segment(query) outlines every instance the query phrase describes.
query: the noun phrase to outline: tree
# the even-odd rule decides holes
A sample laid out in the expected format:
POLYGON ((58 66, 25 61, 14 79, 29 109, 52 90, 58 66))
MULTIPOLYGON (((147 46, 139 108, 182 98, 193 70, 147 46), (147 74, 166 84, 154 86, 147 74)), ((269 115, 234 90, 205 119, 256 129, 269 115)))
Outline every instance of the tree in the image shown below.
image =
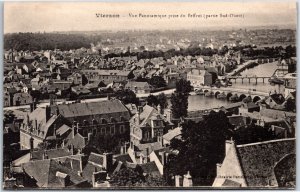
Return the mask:
POLYGON ((157 106, 159 103, 158 98, 155 96, 151 94, 147 97, 147 99, 146 100, 148 105, 153 106, 157 106))
POLYGON ((252 124, 248 126, 240 127, 240 128, 235 130, 234 133, 233 137, 235 142, 237 145, 244 144, 259 142, 275 139, 276 139, 276 135, 272 131, 267 128, 252 124))
POLYGON ((135 169, 133 169, 125 167, 126 168, 123 168, 119 171, 115 173, 111 176, 110 182, 112 186, 127 186, 125 187, 139 186, 145 181, 143 176, 140 172, 135 169))
POLYGON ((172 115, 175 119, 178 118, 182 117, 186 117, 188 112, 188 99, 189 93, 192 89, 192 87, 190 84, 190 82, 183 79, 181 79, 177 82, 176 83, 176 89, 174 93, 172 93, 171 98, 171 102, 172 106, 171 107, 172 115))
POLYGON ((165 110, 168 106, 168 101, 166 95, 164 93, 160 93, 157 97, 158 102, 161 108, 161 111, 159 112, 163 113, 164 112, 164 108, 165 110))
POLYGON ((215 177, 216 169, 216 163, 220 163, 223 161, 225 154, 225 140, 231 137, 232 126, 223 111, 217 112, 212 111, 209 115, 203 117, 204 119, 198 123, 191 121, 184 122, 182 125, 182 130, 181 139, 173 139, 171 142, 171 149, 178 151, 178 155, 169 155, 169 160, 166 166, 166 173, 169 178, 176 175, 181 175, 186 174, 189 170, 194 180, 195 184, 204 185, 211 185, 215 177))
POLYGON ((151 175, 148 175, 144 176, 140 166, 136 166, 136 168, 132 168, 124 167, 119 171, 115 173, 111 176, 111 178, 110 182, 112 186, 125 187, 130 187, 134 186, 139 187, 151 187, 168 186, 168 185, 162 177, 155 177, 150 174, 151 175))
POLYGON ((162 78, 164 77, 158 76, 152 76, 148 83, 154 87, 157 88, 165 87, 166 85, 166 81, 162 78))
POLYGON ((294 99, 290 98, 288 98, 285 103, 285 107, 287 111, 291 111, 295 112, 296 110, 296 103, 294 99))
POLYGON ((137 98, 135 93, 132 91, 128 89, 124 89, 126 90, 118 90, 115 94, 116 98, 120 100, 125 104, 131 103, 136 104, 138 105, 139 103, 139 98, 137 98))

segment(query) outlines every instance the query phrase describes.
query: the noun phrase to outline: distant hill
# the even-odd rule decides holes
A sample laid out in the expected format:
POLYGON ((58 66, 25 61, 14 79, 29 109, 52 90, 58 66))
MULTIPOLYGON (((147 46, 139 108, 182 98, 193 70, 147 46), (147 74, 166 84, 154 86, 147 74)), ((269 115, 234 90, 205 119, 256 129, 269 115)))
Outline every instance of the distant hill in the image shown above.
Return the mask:
POLYGON ((52 33, 15 33, 11 34, 4 34, 4 49, 9 50, 7 49, 24 50, 36 51, 39 50, 52 50, 56 48, 63 50, 77 49, 82 47, 89 48, 91 42, 95 41, 96 42, 101 40, 100 36, 89 37, 82 34, 72 34, 52 33))

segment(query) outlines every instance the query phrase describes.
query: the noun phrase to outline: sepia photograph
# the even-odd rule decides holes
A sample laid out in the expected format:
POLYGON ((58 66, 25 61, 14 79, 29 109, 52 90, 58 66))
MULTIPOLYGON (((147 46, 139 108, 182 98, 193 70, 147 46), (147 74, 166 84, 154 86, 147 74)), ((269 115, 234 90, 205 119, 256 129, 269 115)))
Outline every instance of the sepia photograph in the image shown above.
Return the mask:
POLYGON ((36 2, 3 2, 3 102, 3 119, 2 190, 76 190, 119 189, 132 190, 195 189, 199 190, 230 189, 296 189, 296 103, 297 59, 296 54, 297 18, 297 3, 292 1, 216 2, 36 2))

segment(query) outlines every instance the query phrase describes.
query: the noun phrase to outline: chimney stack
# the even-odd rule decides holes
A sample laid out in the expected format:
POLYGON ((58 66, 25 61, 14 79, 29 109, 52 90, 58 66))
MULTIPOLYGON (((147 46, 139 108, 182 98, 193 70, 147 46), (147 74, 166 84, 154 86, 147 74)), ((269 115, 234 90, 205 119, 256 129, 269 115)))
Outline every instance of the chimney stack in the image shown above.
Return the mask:
POLYGON ((175 178, 175 187, 181 187, 183 182, 183 180, 182 176, 178 175, 176 175, 175 178))
POLYGON ((51 108, 47 105, 45 110, 46 116, 46 122, 50 119, 51 115, 51 108))
POLYGON ((88 141, 92 141, 91 140, 93 134, 92 133, 88 133, 88 141))
POLYGON ((167 155, 165 151, 160 151, 162 152, 159 152, 160 157, 161 155, 161 161, 162 165, 165 165, 166 163, 167 158, 166 155, 167 155))
POLYGON ((68 186, 70 183, 70 176, 67 174, 63 173, 59 171, 56 172, 56 177, 60 180, 64 187, 68 186))
POLYGON ((216 165, 216 176, 219 176, 220 175, 220 171, 222 164, 218 163, 216 165))
POLYGON ((111 153, 103 153, 103 158, 104 156, 103 161, 103 166, 105 169, 105 170, 109 172, 110 171, 111 171, 113 163, 113 154, 111 153))
POLYGON ((189 171, 188 172, 185 176, 184 174, 183 185, 183 187, 192 187, 193 185, 192 178, 189 171))
POLYGON ((232 139, 232 138, 231 136, 231 140, 226 140, 225 143, 225 156, 226 156, 230 148, 235 145, 235 143, 232 139))

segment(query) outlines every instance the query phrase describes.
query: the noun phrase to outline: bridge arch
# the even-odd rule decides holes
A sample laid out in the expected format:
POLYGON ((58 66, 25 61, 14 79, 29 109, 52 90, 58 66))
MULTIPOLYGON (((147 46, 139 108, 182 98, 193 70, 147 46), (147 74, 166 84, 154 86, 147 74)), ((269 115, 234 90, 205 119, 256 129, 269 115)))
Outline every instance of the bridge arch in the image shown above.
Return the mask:
POLYGON ((254 96, 253 101, 255 103, 260 100, 261 100, 261 97, 259 96, 254 96))
POLYGON ((215 95, 216 98, 220 93, 219 91, 218 91, 216 91, 214 95, 215 95))
POLYGON ((228 93, 227 93, 226 97, 229 102, 229 99, 232 95, 232 93, 230 92, 228 93))
POLYGON ((209 90, 206 89, 202 92, 206 93, 210 91, 209 90))
POLYGON ((247 96, 245 94, 241 94, 239 97, 239 100, 242 101, 243 101, 243 98, 244 100, 247 96))

